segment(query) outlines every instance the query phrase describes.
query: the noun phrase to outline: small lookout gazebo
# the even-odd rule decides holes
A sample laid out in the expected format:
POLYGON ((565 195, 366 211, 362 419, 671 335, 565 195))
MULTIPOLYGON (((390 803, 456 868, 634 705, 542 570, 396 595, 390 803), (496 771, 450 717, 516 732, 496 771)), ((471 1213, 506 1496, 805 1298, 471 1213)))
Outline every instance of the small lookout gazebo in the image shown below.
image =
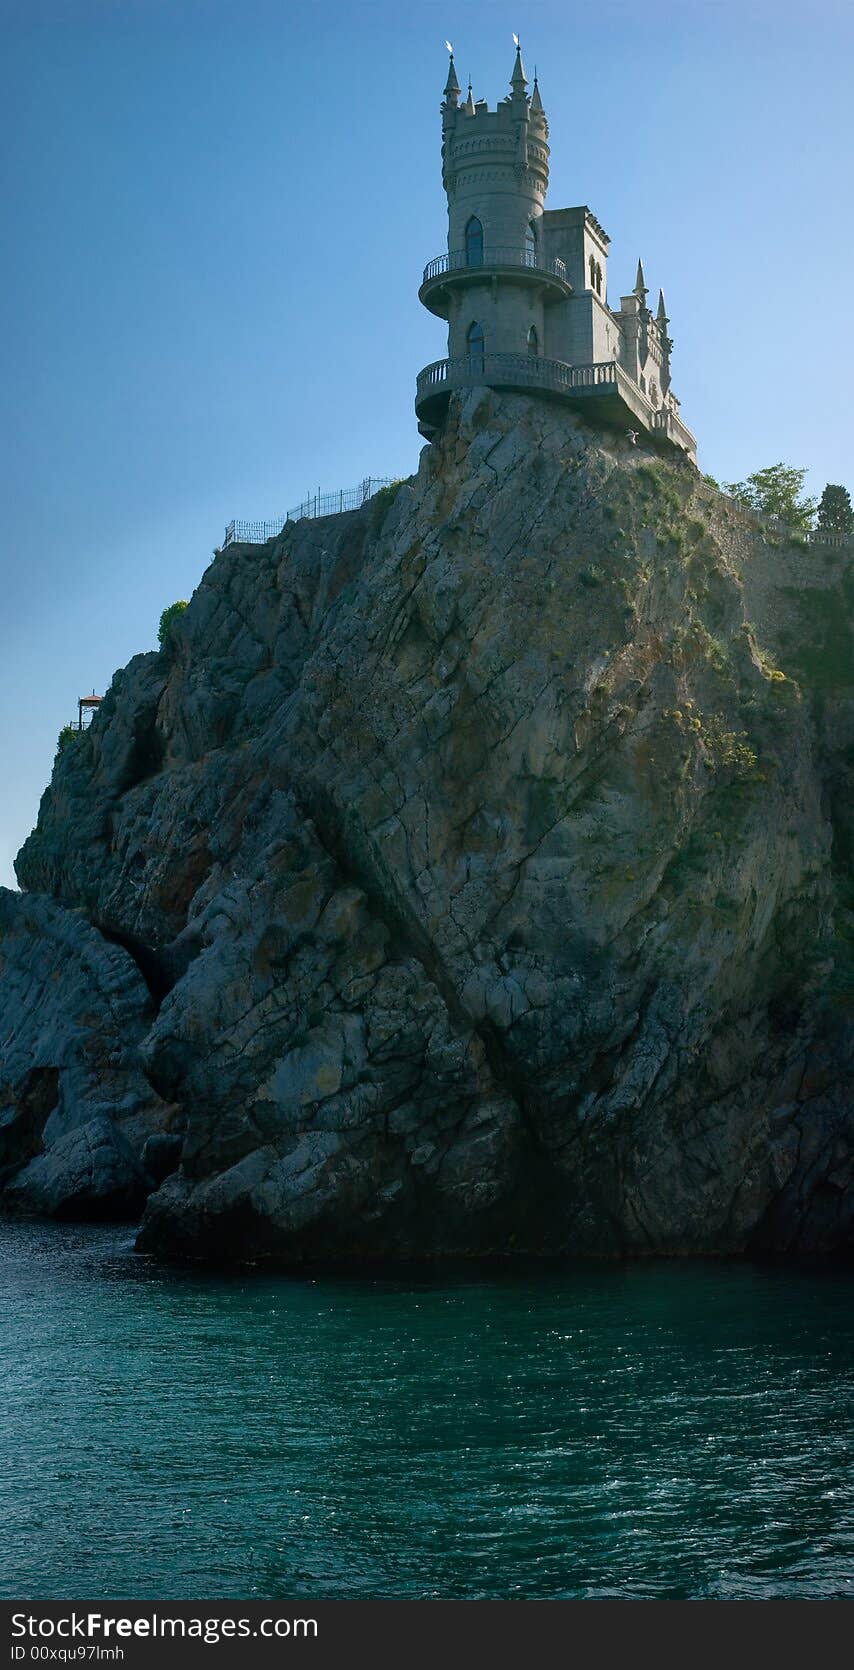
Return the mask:
POLYGON ((93 692, 89 695, 78 697, 78 716, 77 729, 80 733, 87 728, 98 709, 103 698, 93 692))

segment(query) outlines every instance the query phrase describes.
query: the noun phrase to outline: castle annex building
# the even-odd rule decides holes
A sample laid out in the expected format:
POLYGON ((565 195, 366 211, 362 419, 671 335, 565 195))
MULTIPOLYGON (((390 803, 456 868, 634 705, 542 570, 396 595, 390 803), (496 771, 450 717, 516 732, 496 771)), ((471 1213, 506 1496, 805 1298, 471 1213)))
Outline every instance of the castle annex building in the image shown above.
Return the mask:
POLYGON ((483 385, 534 392, 575 402, 595 416, 671 443, 695 459, 696 440, 679 416, 679 403, 671 388, 671 337, 662 291, 653 315, 640 261, 634 290, 614 312, 607 301, 608 236, 588 206, 547 211, 545 204, 549 174, 548 125, 536 78, 531 96, 518 45, 509 95, 491 112, 485 100, 473 101, 471 85, 463 103, 452 54, 442 106, 442 160, 449 219, 448 250, 426 267, 418 296, 427 308, 448 323, 448 357, 426 367, 417 378, 416 409, 421 434, 430 439, 440 424, 452 390, 483 385))

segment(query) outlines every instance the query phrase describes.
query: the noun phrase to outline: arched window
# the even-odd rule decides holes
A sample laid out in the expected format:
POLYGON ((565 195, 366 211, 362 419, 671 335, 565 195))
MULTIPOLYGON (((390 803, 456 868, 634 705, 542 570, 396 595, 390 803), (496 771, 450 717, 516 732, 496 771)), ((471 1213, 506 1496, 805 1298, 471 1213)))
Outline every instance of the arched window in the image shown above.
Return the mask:
POLYGON ((597 261, 595 268, 595 285, 597 294, 601 295, 602 289, 602 272, 601 267, 597 261))
POLYGON ((595 281, 596 271, 594 258, 591 254, 589 261, 590 285, 591 289, 595 289, 595 281))
POLYGON ((525 254, 527 264, 532 266, 536 265, 537 248, 537 238, 536 229, 533 222, 529 222, 526 230, 525 245, 525 254))
POLYGON ((527 335, 527 346, 528 354, 536 357, 539 353, 539 343, 537 329, 532 325, 529 329, 527 335))
POLYGON ((474 369, 483 369, 484 347, 484 334, 481 324, 475 321, 470 324, 467 331, 466 340, 467 353, 474 363, 474 369))
POLYGON ((481 266, 483 262, 483 230, 482 225, 478 218, 474 216, 468 221, 465 231, 465 246, 466 266, 481 266))

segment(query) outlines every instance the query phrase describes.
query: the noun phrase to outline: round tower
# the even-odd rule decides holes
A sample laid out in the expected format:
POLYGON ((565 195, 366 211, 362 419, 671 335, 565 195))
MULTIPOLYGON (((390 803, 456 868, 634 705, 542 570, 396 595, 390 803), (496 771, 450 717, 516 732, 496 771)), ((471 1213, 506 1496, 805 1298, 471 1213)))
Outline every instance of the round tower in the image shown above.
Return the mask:
POLYGON ((448 203, 448 250, 427 264, 418 297, 430 311, 448 322, 448 359, 426 368, 419 377, 416 405, 420 431, 430 438, 442 418, 452 388, 483 382, 501 386, 539 386, 535 365, 527 363, 543 353, 546 307, 571 295, 564 262, 545 255, 542 218, 548 183, 548 126, 536 79, 531 97, 518 42, 508 96, 491 112, 485 100, 473 101, 471 85, 463 104, 452 53, 442 104, 442 172, 448 203))

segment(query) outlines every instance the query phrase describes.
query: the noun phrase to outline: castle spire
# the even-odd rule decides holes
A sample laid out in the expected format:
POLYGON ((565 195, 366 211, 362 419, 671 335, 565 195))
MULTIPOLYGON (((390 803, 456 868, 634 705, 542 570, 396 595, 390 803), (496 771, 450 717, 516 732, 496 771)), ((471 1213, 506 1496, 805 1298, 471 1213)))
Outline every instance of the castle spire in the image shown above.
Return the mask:
POLYGON ((447 81, 444 91, 444 99, 446 104, 457 106, 461 91, 455 68, 453 51, 447 42, 450 56, 447 81))
POLYGON ((537 76, 535 72, 531 102, 531 112, 540 115, 544 115, 544 109, 539 89, 537 76))
POLYGON ((659 324, 664 327, 668 325, 669 319, 667 314, 663 289, 660 288, 657 312, 657 319, 659 324))
POLYGON ((645 303, 648 290, 646 284, 642 261, 640 258, 638 264, 634 294, 640 299, 642 303, 645 303))
POLYGON ((473 99, 472 85, 469 79, 468 86, 467 97, 463 107, 465 114, 471 116, 475 116, 475 105, 473 99))
POLYGON ((518 37, 514 36, 514 40, 516 47, 516 56, 510 84, 514 96, 524 95, 528 84, 521 55, 521 47, 518 37))

